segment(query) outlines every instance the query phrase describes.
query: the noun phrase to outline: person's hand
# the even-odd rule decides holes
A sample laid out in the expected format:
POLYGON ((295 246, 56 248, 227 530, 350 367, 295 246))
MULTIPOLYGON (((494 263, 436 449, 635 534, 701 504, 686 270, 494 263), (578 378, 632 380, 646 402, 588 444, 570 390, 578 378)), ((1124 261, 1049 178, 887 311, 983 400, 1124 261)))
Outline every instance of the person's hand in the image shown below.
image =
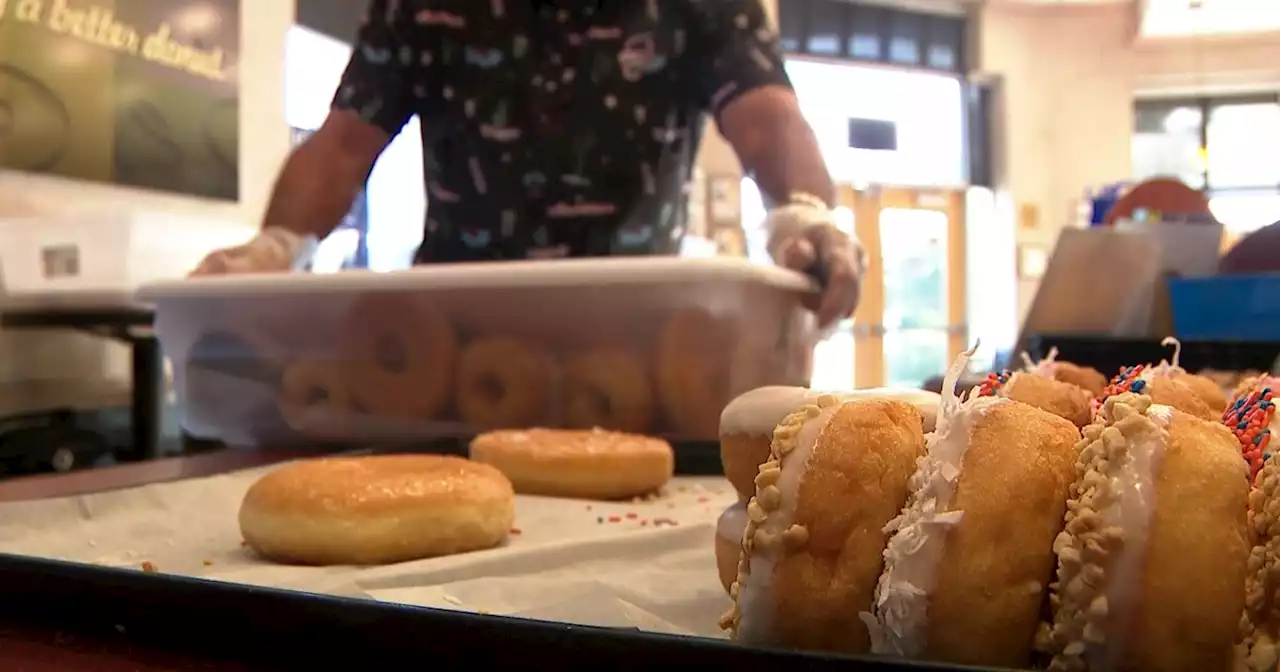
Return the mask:
POLYGON ((316 245, 315 239, 310 236, 303 236, 288 230, 270 226, 244 244, 215 251, 207 255, 189 275, 196 276, 255 273, 288 272, 306 263, 314 252, 316 245))
POLYGON ((817 199, 796 199, 791 203, 777 207, 769 213, 765 226, 771 233, 769 249, 774 260, 782 266, 809 274, 818 280, 822 288, 821 294, 810 301, 809 306, 815 311, 819 327, 824 329, 851 315, 859 303, 861 279, 866 267, 866 252, 856 238, 840 230, 836 225, 834 213, 817 199))

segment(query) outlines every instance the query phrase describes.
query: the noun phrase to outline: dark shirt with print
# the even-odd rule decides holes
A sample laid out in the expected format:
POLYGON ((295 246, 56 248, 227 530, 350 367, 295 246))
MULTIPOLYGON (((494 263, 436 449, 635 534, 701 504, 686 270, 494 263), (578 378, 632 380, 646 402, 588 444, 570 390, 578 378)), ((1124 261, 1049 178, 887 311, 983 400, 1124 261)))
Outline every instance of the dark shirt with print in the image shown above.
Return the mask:
POLYGON ((685 230, 687 189, 706 114, 715 115, 738 95, 765 85, 789 85, 774 35, 757 0, 373 0, 335 98, 334 107, 355 110, 365 120, 394 135, 415 114, 421 118, 428 207, 424 240, 417 257, 418 262, 525 258, 531 256, 586 256, 675 253, 685 230))

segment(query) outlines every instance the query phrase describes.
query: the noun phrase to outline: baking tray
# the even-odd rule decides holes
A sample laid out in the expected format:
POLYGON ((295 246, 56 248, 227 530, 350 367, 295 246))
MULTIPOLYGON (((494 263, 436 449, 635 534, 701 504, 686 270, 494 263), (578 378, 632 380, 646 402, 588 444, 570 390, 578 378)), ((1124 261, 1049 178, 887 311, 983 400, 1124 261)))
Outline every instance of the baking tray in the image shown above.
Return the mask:
MULTIPOLYGON (((237 669, 274 670, 393 670, 421 664, 543 666, 607 666, 619 669, 651 669, 660 665, 705 665, 725 669, 742 665, 788 665, 807 670, 834 669, 871 672, 998 672, 976 668, 888 661, 880 659, 750 648, 721 640, 650 633, 632 629, 604 628, 471 613, 300 592, 0 553, 0 623, 54 631, 64 639, 115 640, 135 648, 202 661, 220 661, 237 669)), ((677 473, 692 475, 719 474, 718 446, 713 443, 676 444, 677 473)), ((421 445, 419 452, 465 453, 465 442, 454 440, 421 445)))

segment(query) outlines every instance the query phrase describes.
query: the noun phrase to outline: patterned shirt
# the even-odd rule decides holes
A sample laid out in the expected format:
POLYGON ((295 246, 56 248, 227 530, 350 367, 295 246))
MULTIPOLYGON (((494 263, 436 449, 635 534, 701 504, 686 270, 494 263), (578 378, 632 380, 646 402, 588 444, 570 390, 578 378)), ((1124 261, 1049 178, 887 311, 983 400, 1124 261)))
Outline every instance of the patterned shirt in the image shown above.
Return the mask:
POLYGON ((676 253, 685 229, 687 187, 706 114, 717 114, 740 94, 765 85, 789 85, 776 40, 758 0, 373 0, 335 98, 334 107, 357 111, 363 119, 394 135, 415 114, 421 117, 428 209, 419 262, 526 258, 532 256, 586 256, 676 253))

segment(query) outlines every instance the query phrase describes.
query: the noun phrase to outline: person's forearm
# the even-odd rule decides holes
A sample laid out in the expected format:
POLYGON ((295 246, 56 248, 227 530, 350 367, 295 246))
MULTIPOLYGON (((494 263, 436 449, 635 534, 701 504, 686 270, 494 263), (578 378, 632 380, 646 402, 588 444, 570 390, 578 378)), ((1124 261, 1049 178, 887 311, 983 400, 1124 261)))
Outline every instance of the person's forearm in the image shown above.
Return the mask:
POLYGON ((746 125, 736 148, 746 173, 755 180, 767 206, 784 203, 795 193, 809 194, 823 200, 829 206, 835 206, 835 188, 822 156, 814 133, 795 105, 768 106, 766 114, 759 114, 746 125))
POLYGON ((276 182, 263 222, 263 227, 280 227, 302 235, 312 235, 322 240, 339 225, 367 180, 369 166, 360 160, 342 156, 328 150, 321 144, 307 141, 294 151, 287 160, 276 182))

